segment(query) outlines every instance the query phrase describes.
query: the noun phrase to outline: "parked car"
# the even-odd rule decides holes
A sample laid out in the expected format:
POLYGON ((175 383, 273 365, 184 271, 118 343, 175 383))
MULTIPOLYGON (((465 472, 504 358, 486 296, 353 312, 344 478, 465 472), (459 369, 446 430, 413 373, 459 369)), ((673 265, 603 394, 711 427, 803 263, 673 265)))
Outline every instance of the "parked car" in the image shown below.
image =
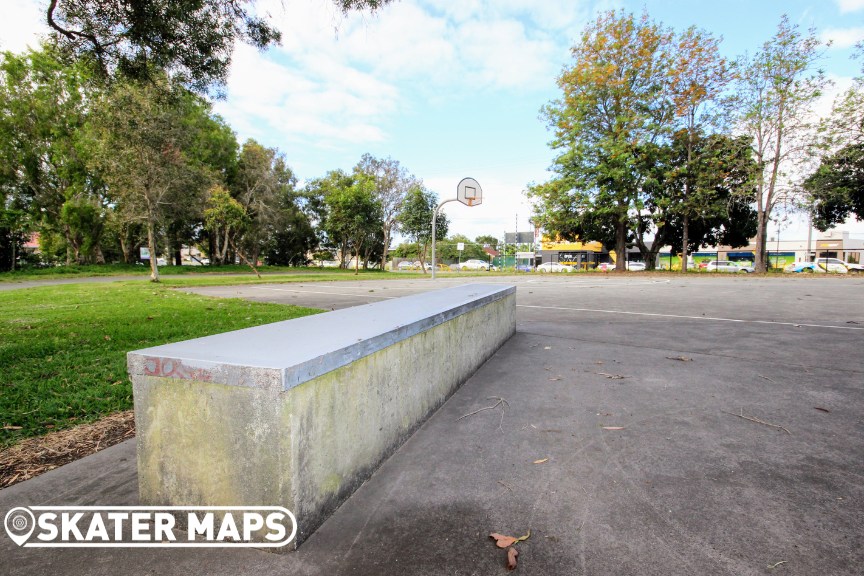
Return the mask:
POLYGON ((397 265, 397 269, 400 270, 413 270, 414 266, 413 262, 407 261, 402 261, 397 265))
POLYGON ((421 270, 425 268, 427 271, 431 271, 432 267, 431 263, 427 262, 420 264, 422 263, 418 260, 413 263, 414 269, 419 270, 421 270))
POLYGON ((464 271, 470 270, 474 270, 489 271, 489 263, 482 260, 476 259, 470 259, 460 263, 459 268, 464 271))
POLYGON ((755 269, 750 266, 741 265, 733 261, 719 260, 708 261, 705 269, 709 272, 719 272, 742 273, 752 273, 755 269))
POLYGON ((573 271, 573 267, 554 262, 547 262, 537 266, 536 271, 542 273, 560 272, 564 272, 568 273, 573 271))
POLYGON ((860 273, 864 272, 864 265, 850 263, 834 258, 818 258, 813 262, 800 262, 787 265, 784 269, 784 272, 791 273, 798 273, 802 272, 809 273, 837 273, 841 274, 852 273, 860 273))
MULTIPOLYGON (((646 270, 646 266, 644 262, 638 261, 626 261, 625 264, 626 269, 632 271, 642 271, 646 270)), ((610 271, 615 270, 616 266, 616 262, 605 262, 597 264, 596 269, 603 271, 610 271)))

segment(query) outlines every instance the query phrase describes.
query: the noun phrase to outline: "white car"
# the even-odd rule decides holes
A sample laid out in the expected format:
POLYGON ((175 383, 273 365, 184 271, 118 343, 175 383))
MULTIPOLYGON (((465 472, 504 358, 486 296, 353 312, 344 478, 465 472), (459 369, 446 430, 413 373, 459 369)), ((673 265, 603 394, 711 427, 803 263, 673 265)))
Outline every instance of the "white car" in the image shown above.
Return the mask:
POLYGON ((864 273, 864 265, 850 263, 834 258, 819 258, 812 262, 802 262, 790 264, 784 268, 784 272, 796 272, 837 273, 841 274, 852 273, 864 273))
POLYGON ((626 261, 626 269, 632 271, 642 271, 646 270, 646 263, 639 261, 626 261))
POLYGON ((718 260, 709 261, 705 268, 706 271, 711 272, 749 273, 754 272, 755 268, 748 266, 744 266, 732 261, 718 260))
POLYGON ((568 273, 573 271, 573 267, 554 262, 547 262, 537 266, 536 271, 541 273, 562 272, 568 273))
POLYGON ((397 268, 399 270, 410 270, 414 269, 414 264, 411 262, 406 260, 398 263, 397 268))
POLYGON ((482 260, 476 259, 469 259, 459 265, 459 269, 464 271, 471 270, 489 271, 489 263, 482 260))

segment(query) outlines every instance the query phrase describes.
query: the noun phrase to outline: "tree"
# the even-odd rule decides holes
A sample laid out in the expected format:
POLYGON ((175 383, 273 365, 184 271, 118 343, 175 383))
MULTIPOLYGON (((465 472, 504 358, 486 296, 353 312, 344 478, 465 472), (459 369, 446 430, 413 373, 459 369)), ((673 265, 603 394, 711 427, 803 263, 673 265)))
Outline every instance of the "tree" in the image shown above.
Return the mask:
POLYGON ((441 261, 461 259, 460 260, 476 259, 487 260, 489 256, 483 250, 483 245, 472 241, 467 236, 460 234, 455 234, 437 244, 438 256, 441 261), (458 250, 458 243, 464 243, 464 248, 461 254, 458 250))
POLYGON ((374 180, 376 197, 382 208, 383 252, 381 256, 381 270, 385 266, 390 243, 391 235, 398 231, 398 216, 404 202, 407 192, 412 188, 417 186, 421 183, 393 158, 379 159, 367 153, 363 155, 360 161, 355 168, 355 172, 365 174, 374 180))
POLYGON ((243 207, 249 218, 241 242, 246 252, 253 261, 257 261, 273 230, 281 228, 284 214, 281 209, 285 196, 293 190, 297 179, 285 162, 284 157, 274 148, 266 148, 250 138, 242 147, 231 187, 234 196, 243 207))
POLYGON ((494 236, 488 235, 481 235, 475 238, 475 242, 482 247, 489 247, 493 249, 497 247, 499 243, 499 239, 494 236))
MULTIPOLYGON (((853 213, 859 221, 864 219, 864 77, 858 77, 851 88, 835 101, 831 115, 823 126, 824 138, 819 144, 827 152, 814 172, 804 181, 804 189, 809 193, 810 209, 815 227, 823 231, 844 221, 853 213)), ((859 43, 854 58, 864 58, 864 43, 859 43)))
POLYGON ((68 63, 51 45, 45 45, 39 50, 31 50, 19 55, 6 52, 0 55, 0 165, 0 187, 11 208, 45 234, 57 233, 65 239, 66 264, 102 260, 100 238, 107 213, 103 184, 98 174, 89 168, 90 144, 84 136, 84 127, 89 111, 88 102, 101 92, 85 66, 68 63))
POLYGON ((363 175, 348 176, 343 174, 343 186, 332 190, 324 197, 327 210, 324 226, 329 237, 335 239, 341 246, 352 249, 355 260, 355 274, 359 273, 359 261, 364 246, 375 241, 376 233, 380 230, 383 217, 380 204, 376 200, 373 192, 374 184, 371 179, 363 175))
POLYGON ((749 139, 745 136, 734 138, 720 134, 705 135, 682 128, 668 146, 671 165, 667 168, 664 186, 650 194, 651 203, 664 207, 658 213, 658 226, 650 262, 654 260, 661 244, 671 243, 673 253, 681 254, 683 261, 689 253, 707 245, 728 245, 733 247, 746 246, 756 229, 756 213, 750 206, 754 199, 752 178, 758 169, 751 156, 749 139))
POLYGON ((821 55, 820 42, 812 29, 805 35, 783 15, 776 33, 752 58, 742 58, 738 64, 739 72, 734 100, 735 118, 738 129, 751 138, 752 151, 759 168, 755 181, 757 217, 755 271, 763 272, 767 271, 767 225, 777 204, 791 200, 798 190, 795 164, 803 161, 809 144, 809 137, 815 126, 810 110, 828 82, 821 70, 812 70, 821 55))
MULTIPOLYGON (((399 220, 402 232, 410 241, 418 245, 418 257, 421 263, 421 268, 426 274, 425 263, 426 254, 432 239, 432 218, 438 202, 437 195, 418 186, 411 189, 408 193, 399 216, 399 220)), ((446 238, 449 221, 444 213, 439 211, 436 220, 436 240, 442 240, 446 238)))
MULTIPOLYGON (((49 0, 46 12, 46 20, 59 45, 79 58, 95 62, 105 77, 118 72, 132 79, 150 79, 154 70, 171 70, 176 79, 195 91, 204 91, 213 84, 221 87, 226 80, 235 43, 239 40, 261 49, 280 43, 281 34, 271 22, 252 13, 254 1, 238 0, 49 0)), ((335 4, 345 11, 369 8, 374 10, 390 0, 334 0, 335 4)))
POLYGON ((100 170, 109 186, 112 198, 126 222, 139 222, 145 225, 150 256, 151 281, 159 281, 157 262, 158 249, 157 240, 165 223, 182 213, 201 214, 211 178, 207 168, 193 158, 191 151, 198 134, 188 129, 188 115, 207 114, 209 110, 204 102, 181 88, 172 85, 164 79, 159 84, 128 82, 118 85, 95 105, 92 121, 92 137, 97 151, 93 163, 100 170))
POLYGON ((817 170, 804 182, 804 187, 811 197, 814 226, 823 232, 835 225, 842 223, 853 213, 859 221, 864 219, 864 143, 850 145, 823 159, 817 170))
MULTIPOLYGON (((639 20, 631 14, 611 11, 602 14, 585 29, 578 44, 571 49, 575 63, 559 76, 558 83, 563 92, 563 98, 548 105, 543 111, 555 135, 551 146, 560 151, 552 166, 556 175, 549 183, 531 187, 528 194, 538 200, 538 220, 553 235, 568 236, 575 233, 584 240, 601 240, 607 245, 611 239, 618 254, 625 254, 630 222, 630 210, 639 206, 642 175, 635 169, 643 145, 657 139, 669 126, 673 117, 667 97, 669 71, 671 67, 671 32, 643 16, 639 20)), ((618 258, 617 270, 625 270, 625 258, 618 258)))
POLYGON ((671 76, 670 94, 675 110, 675 114, 683 123, 685 137, 686 159, 682 168, 683 186, 680 190, 680 201, 675 204, 680 215, 681 229, 682 273, 687 271, 687 256, 690 244, 689 237, 689 223, 691 218, 698 218, 705 203, 705 198, 693 198, 694 182, 701 176, 694 170, 693 161, 694 149, 699 132, 707 122, 703 109, 717 100, 728 82, 729 72, 726 60, 720 56, 718 51, 719 41, 706 32, 691 27, 678 37, 671 76))
POLYGON ((259 279, 261 277, 254 263, 249 260, 237 245, 236 239, 249 226, 250 218, 244 207, 222 187, 217 185, 210 189, 204 216, 205 224, 217 239, 224 238, 223 250, 221 257, 223 261, 229 245, 250 267, 259 279))

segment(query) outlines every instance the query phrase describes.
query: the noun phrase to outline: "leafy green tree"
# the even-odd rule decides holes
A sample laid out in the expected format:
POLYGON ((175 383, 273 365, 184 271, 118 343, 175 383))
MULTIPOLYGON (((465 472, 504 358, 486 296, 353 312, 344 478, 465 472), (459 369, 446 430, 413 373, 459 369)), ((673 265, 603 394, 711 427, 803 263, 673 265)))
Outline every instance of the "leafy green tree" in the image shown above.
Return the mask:
POLYGON ((743 58, 738 64, 739 71, 734 99, 735 119, 738 130, 750 137, 754 158, 761 169, 755 177, 757 218, 755 270, 763 273, 767 268, 767 225, 777 204, 792 201, 800 188, 793 178, 795 164, 802 162, 808 153, 815 124, 811 114, 812 107, 828 82, 822 71, 814 68, 822 53, 822 45, 812 29, 805 35, 800 32, 798 26, 790 23, 788 17, 783 16, 773 37, 763 44, 762 48, 750 58, 743 58))
POLYGON ((103 182, 87 165, 91 150, 83 130, 89 111, 88 102, 101 92, 85 66, 66 62, 57 50, 47 44, 38 50, 30 50, 19 55, 5 52, 0 57, 0 187, 8 207, 15 210, 42 234, 58 233, 66 240, 66 262, 102 261, 100 237, 107 211, 103 182))
MULTIPOLYGON (((613 239, 616 252, 622 255, 626 250, 631 210, 638 207, 643 176, 635 169, 644 144, 653 141, 669 127, 674 116, 668 97, 668 76, 672 63, 672 33, 644 15, 638 20, 634 15, 613 11, 604 13, 586 27, 579 41, 571 50, 574 62, 557 79, 564 96, 543 110, 554 135, 552 147, 560 151, 553 164, 554 177, 551 182, 530 188, 529 194, 537 200, 539 222, 553 235, 568 236, 575 233, 585 240, 600 240, 607 244, 613 239)), ((617 268, 624 271, 624 258, 618 258, 617 268)))
POLYGON ((843 222, 853 213, 859 221, 864 219, 864 143, 847 146, 823 159, 817 170, 807 178, 803 186, 811 196, 814 227, 823 231, 843 222))
POLYGON ((488 260, 488 255, 483 250, 483 245, 473 241, 463 234, 455 234, 436 244, 440 261, 452 261, 474 259, 488 260), (464 244, 464 250, 460 253, 457 249, 460 242, 464 244))
POLYGON ((245 208, 222 187, 217 185, 209 190, 209 196, 204 213, 204 223, 217 239, 223 239, 223 250, 220 256, 224 259, 229 246, 234 249, 241 259, 248 264, 260 279, 260 274, 254 264, 245 255, 242 250, 238 248, 236 240, 249 226, 251 220, 245 208))
MULTIPOLYGON (((154 70, 171 70, 177 80, 196 91, 204 91, 213 84, 222 85, 226 80, 235 43, 240 40, 261 49, 280 43, 281 34, 268 19, 256 16, 252 9, 255 1, 237 0, 49 0, 46 12, 46 21, 62 47, 82 59, 95 62, 106 76, 117 71, 133 79, 149 79, 154 70)), ((335 4, 345 11, 379 7, 390 0, 335 0, 335 4)))
MULTIPOLYGON (((668 243, 673 246, 673 253, 687 254, 707 245, 746 246, 756 230, 756 212, 751 206, 754 199, 753 175, 759 170, 751 156, 749 138, 745 136, 734 138, 720 134, 704 135, 684 129, 677 133, 670 145, 672 165, 667 169, 665 187, 650 196, 653 203, 666 202, 658 232, 662 237, 661 243, 656 240, 652 248, 668 243)), ((656 260, 656 251, 644 261, 652 263, 656 260)))
POLYGON ((299 266, 307 264, 309 260, 308 255, 314 252, 318 245, 316 232, 308 216, 297 203, 296 196, 292 191, 282 195, 279 206, 280 216, 278 226, 271 230, 264 252, 265 259, 269 265, 282 265, 299 266))
POLYGON ((381 269, 385 267, 391 237, 393 233, 398 232, 399 221, 398 216, 404 202, 407 192, 412 188, 420 185, 419 180, 408 172, 399 162, 391 158, 380 159, 368 154, 364 154, 354 170, 371 177, 375 184, 375 195, 382 208, 382 218, 383 248, 381 256, 381 269))
POLYGON ((206 166, 195 160, 190 152, 198 135, 188 130, 184 120, 191 114, 207 114, 207 106, 188 92, 164 81, 157 83, 142 83, 128 82, 117 85, 110 93, 95 103, 91 123, 93 140, 96 150, 94 162, 110 187, 111 198, 125 221, 142 223, 145 227, 150 254, 151 280, 158 281, 159 277, 157 264, 158 242, 163 226, 181 213, 201 215, 211 177, 206 166))
MULTIPOLYGON (((363 175, 348 176, 343 174, 343 186, 332 190, 326 195, 324 200, 327 207, 327 215, 323 223, 328 235, 342 246, 351 250, 355 259, 355 274, 359 272, 359 264, 364 247, 368 248, 368 244, 376 241, 378 232, 382 227, 383 216, 381 206, 376 200, 374 193, 374 181, 363 175)), ((343 264, 345 259, 343 254, 343 264)))
POLYGON ((474 241, 482 247, 488 246, 494 250, 499 244, 499 239, 494 236, 488 235, 481 235, 476 237, 474 241))
POLYGON ((689 239, 689 224, 691 219, 704 217, 705 198, 695 191, 697 179, 706 177, 704 173, 699 173, 694 165, 694 153, 700 133, 711 120, 711 104, 717 104, 722 93, 730 78, 728 62, 719 55, 719 40, 704 31, 691 27, 678 37, 672 67, 670 94, 676 116, 685 135, 686 158, 679 170, 683 185, 680 189, 679 200, 675 205, 681 222, 681 250, 685 256, 682 260, 681 271, 686 273, 688 262, 686 257, 691 243, 689 239))
MULTIPOLYGON (((418 248, 418 256, 425 275, 426 272, 425 265, 426 255, 432 240, 432 218, 438 202, 437 195, 418 186, 409 190, 399 216, 399 220, 402 232, 410 242, 417 244, 418 248)), ((446 236, 449 225, 449 221, 445 213, 439 212, 436 219, 436 240, 443 240, 446 236)))
POLYGON ((234 197, 240 202, 250 219, 241 241, 245 251, 253 261, 257 261, 261 253, 274 231, 282 228, 284 214, 282 209, 286 199, 293 191, 296 184, 296 178, 285 162, 284 157, 274 148, 266 148, 250 138, 242 147, 237 164, 236 173, 231 186, 234 197))
MULTIPOLYGON (((853 86, 835 101, 831 114, 823 127, 823 141, 817 143, 827 152, 814 172, 805 180, 804 187, 809 195, 810 207, 814 225, 822 232, 833 226, 842 223, 853 213, 859 221, 864 219, 864 76, 859 76, 854 82, 853 86)), ((859 43, 853 57, 864 60, 864 43, 859 43)))

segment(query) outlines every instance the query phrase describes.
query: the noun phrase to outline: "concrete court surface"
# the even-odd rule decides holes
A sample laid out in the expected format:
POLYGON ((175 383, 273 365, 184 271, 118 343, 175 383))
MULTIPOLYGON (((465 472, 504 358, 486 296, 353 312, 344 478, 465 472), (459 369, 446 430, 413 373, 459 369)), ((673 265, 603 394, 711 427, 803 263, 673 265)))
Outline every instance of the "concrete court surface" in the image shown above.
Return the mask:
MULTIPOLYGON (((0 535, 0 574, 489 574, 506 574, 505 555, 487 536, 492 532, 531 537, 519 544, 519 574, 641 575, 718 574, 861 575, 864 565, 864 278, 655 277, 635 275, 438 279, 435 286, 468 281, 510 282, 518 285, 517 333, 296 552, 280 555, 254 550, 200 549, 21 549, 0 535), (504 398, 508 409, 477 410, 494 404, 504 398)), ((0 492, 0 515, 19 505, 137 504, 133 442, 128 442, 0 492)), ((204 288, 195 292, 331 308, 357 305, 435 287, 427 279, 204 288)))

